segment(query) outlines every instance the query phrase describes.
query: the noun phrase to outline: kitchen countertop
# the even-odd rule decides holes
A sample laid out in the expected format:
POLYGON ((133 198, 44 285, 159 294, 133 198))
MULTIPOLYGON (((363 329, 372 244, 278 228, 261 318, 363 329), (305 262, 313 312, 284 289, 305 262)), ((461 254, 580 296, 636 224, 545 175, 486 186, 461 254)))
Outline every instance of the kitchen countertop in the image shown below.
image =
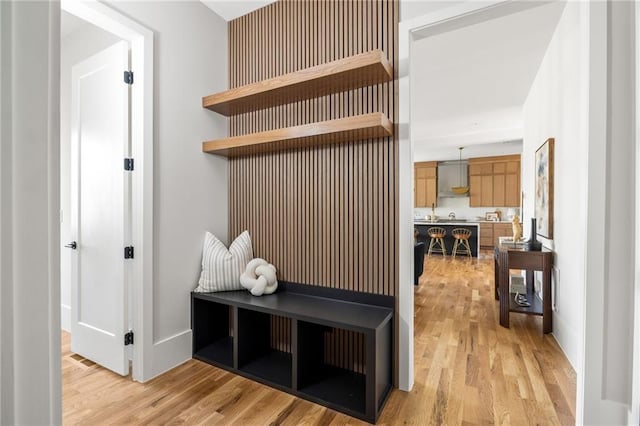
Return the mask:
POLYGON ((479 222, 475 221, 464 221, 444 222, 436 221, 414 220, 414 225, 432 225, 436 226, 440 225, 457 226, 479 226, 479 222))
POLYGON ((416 219, 414 219, 414 225, 449 225, 472 226, 477 226, 481 223, 488 223, 507 224, 511 224, 511 221, 455 221, 451 222, 447 221, 431 221, 416 219))

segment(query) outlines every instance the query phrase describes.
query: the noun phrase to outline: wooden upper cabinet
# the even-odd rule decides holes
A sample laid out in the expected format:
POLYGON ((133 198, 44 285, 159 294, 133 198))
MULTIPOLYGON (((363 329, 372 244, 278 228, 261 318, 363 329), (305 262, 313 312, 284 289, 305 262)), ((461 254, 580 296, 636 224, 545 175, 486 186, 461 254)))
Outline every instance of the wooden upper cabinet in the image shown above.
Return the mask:
POLYGON ((414 164, 414 191, 415 207, 430 207, 437 204, 437 162, 418 162, 414 164))
POLYGON ((506 194, 505 193, 505 174, 493 174, 493 206, 500 207, 504 207, 505 205, 506 194))
POLYGON ((431 162, 427 163, 415 163, 415 169, 416 177, 422 179, 435 178, 437 174, 437 166, 430 166, 431 162), (430 164, 425 166, 424 164, 430 164))
POLYGON ((520 203, 520 155, 508 155, 510 156, 487 157, 469 159, 470 207, 518 207, 520 203))
POLYGON ((504 162, 496 162, 494 163, 493 164, 493 174, 505 174, 506 172, 506 163, 504 162))
POLYGON ((505 206, 514 207, 520 206, 520 174, 507 174, 505 177, 505 206))
POLYGON ((493 198, 494 194, 493 187, 493 176, 489 175, 482 175, 481 178, 481 206, 493 206, 493 198))
POLYGON ((520 159, 506 162, 505 185, 505 206, 510 207, 515 207, 520 206, 521 198, 521 174, 520 159))
MULTIPOLYGON (((493 164, 489 162, 487 163, 472 163, 469 160, 469 173, 471 176, 478 175, 493 175, 493 164)), ((472 159, 475 160, 477 159, 472 159)))
POLYGON ((511 173, 515 173, 519 175, 520 173, 520 158, 516 159, 518 160, 508 161, 506 163, 506 173, 510 174, 511 173))

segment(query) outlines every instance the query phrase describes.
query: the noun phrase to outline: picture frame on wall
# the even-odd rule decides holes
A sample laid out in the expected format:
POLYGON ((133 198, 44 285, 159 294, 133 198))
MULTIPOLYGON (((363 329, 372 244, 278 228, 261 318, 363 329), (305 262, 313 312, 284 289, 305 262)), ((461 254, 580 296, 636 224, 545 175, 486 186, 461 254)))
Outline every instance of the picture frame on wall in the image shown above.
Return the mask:
POLYGON ((548 239, 553 239, 554 177, 554 138, 549 138, 535 151, 535 177, 536 181, 535 188, 535 216, 537 220, 537 226, 536 234, 548 239))

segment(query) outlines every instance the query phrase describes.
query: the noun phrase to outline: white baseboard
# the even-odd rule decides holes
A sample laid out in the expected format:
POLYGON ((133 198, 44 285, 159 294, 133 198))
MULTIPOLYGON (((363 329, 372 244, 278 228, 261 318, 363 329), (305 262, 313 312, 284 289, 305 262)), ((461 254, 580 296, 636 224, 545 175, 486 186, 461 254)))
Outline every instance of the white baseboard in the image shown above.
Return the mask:
POLYGON ((576 373, 578 373, 579 364, 577 358, 579 341, 579 337, 575 331, 569 327, 563 317, 557 314, 553 316, 553 331, 551 334, 556 342, 576 373))
POLYGON ((71 320, 71 307, 67 305, 61 304, 61 328, 62 330, 70 333, 71 331, 71 326, 70 328, 71 320))
POLYGON ((149 380, 166 372, 191 359, 192 357, 192 330, 187 330, 153 344, 153 350, 152 375, 149 380))

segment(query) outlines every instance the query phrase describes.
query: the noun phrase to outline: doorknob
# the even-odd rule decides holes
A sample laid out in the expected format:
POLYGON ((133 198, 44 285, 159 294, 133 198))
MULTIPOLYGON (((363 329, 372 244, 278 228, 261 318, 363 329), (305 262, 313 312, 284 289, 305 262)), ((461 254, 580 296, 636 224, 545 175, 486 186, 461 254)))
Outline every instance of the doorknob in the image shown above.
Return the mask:
POLYGON ((77 248, 77 243, 74 241, 69 244, 65 245, 66 248, 70 248, 74 250, 78 249, 77 248))

